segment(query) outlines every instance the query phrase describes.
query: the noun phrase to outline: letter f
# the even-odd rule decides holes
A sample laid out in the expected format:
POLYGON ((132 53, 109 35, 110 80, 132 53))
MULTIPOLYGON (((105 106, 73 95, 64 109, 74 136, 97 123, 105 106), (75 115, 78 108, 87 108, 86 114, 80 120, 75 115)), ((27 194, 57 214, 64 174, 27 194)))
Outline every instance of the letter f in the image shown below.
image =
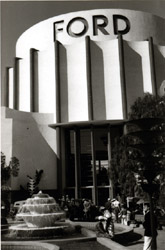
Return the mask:
POLYGON ((57 34, 58 32, 63 30, 62 26, 61 28, 58 28, 57 25, 65 22, 64 21, 64 20, 59 21, 55 22, 54 22, 53 26, 54 24, 54 40, 55 42, 57 38, 57 34))

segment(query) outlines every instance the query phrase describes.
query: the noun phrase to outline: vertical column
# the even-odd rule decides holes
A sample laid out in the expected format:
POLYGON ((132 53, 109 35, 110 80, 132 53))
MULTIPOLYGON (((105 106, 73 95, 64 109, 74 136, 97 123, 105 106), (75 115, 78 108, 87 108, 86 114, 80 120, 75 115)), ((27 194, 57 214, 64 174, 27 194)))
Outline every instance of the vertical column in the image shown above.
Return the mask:
POLYGON ((92 125, 91 130, 91 144, 92 156, 92 160, 93 164, 92 162, 93 176, 93 191, 92 196, 94 204, 96 204, 97 206, 98 202, 97 191, 97 186, 96 171, 96 162, 95 149, 94 144, 95 146, 94 139, 94 128, 92 125))
POLYGON ((90 40, 89 36, 86 36, 85 40, 86 46, 86 62, 87 78, 87 84, 88 100, 88 112, 89 120, 93 120, 93 103, 92 88, 92 84, 91 67, 91 55, 90 44, 90 40))
POLYGON ((61 117, 60 102, 61 104, 60 95, 60 71, 59 67, 60 62, 59 55, 59 42, 57 41, 55 41, 55 82, 56 86, 55 84, 56 92, 56 123, 60 123, 61 121, 61 117))
POLYGON ((6 82, 4 90, 4 106, 9 107, 9 71, 10 67, 7 67, 6 70, 6 82))
POLYGON ((150 62, 151 72, 151 76, 152 86, 153 94, 157 96, 157 91, 156 76, 155 61, 154 50, 153 39, 151 36, 149 39, 149 48, 150 62))
POLYGON ((20 58, 15 58, 14 63, 14 83, 13 98, 13 108, 18 110, 19 108, 19 64, 20 58))
MULTIPOLYGON (((111 145, 111 129, 110 131, 111 128, 109 124, 108 131, 108 146, 107 144, 108 148, 108 166, 110 170, 111 164, 111 160, 112 156, 111 149, 112 148, 111 145)), ((111 198, 113 198, 114 194, 113 193, 113 183, 111 179, 111 176, 109 176, 110 187, 109 192, 111 198)))
POLYGON ((30 51, 30 111, 33 112, 38 112, 39 110, 39 105, 38 82, 38 50, 32 48, 30 51))
MULTIPOLYGON (((60 123, 61 121, 60 103, 60 80, 59 63, 59 42, 57 41, 55 41, 55 78, 56 97, 56 123, 60 123)), ((61 155, 61 129, 62 128, 58 127, 56 129, 57 151, 57 186, 59 195, 60 197, 63 193, 62 184, 62 172, 61 155)))
POLYGON ((80 172, 80 134, 78 129, 76 127, 74 130, 74 146, 75 162, 75 197, 76 199, 81 198, 80 181, 81 181, 80 172))
POLYGON ((128 112, 127 111, 127 101, 126 84, 125 70, 124 57, 124 51, 123 40, 122 35, 118 35, 119 52, 119 56, 120 72, 121 84, 122 100, 123 114, 123 118, 126 119, 127 119, 128 112))

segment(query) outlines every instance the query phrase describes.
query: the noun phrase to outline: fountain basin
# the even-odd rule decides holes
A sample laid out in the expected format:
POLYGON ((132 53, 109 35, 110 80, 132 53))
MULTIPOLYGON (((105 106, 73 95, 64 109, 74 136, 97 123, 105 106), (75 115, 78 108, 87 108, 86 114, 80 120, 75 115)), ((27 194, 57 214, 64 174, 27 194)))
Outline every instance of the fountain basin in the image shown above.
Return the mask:
POLYGON ((55 238, 63 235, 66 234, 66 233, 68 229, 68 225, 61 225, 61 224, 54 226, 50 227, 36 228, 30 228, 25 224, 19 224, 17 225, 13 225, 9 227, 9 232, 11 232, 7 235, 6 236, 6 240, 8 237, 8 240, 14 239, 21 240, 29 240, 46 239, 55 238))
POLYGON ((19 214, 19 217, 23 219, 28 227, 31 228, 36 228, 51 227, 55 225, 55 222, 60 220, 64 218, 65 217, 63 212, 57 212, 55 213, 39 214, 19 214))
POLYGON ((28 249, 33 250, 57 250, 61 249, 56 245, 53 245, 48 243, 38 242, 23 242, 17 241, 19 242, 1 242, 1 250, 21 250, 19 249, 26 250, 30 250, 28 249))

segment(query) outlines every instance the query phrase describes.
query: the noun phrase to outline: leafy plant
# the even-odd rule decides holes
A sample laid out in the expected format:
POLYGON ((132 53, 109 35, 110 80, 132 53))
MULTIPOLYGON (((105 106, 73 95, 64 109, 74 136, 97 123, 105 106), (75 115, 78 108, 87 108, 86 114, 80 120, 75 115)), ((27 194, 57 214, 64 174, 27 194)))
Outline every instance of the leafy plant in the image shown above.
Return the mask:
POLYGON ((5 189, 10 189, 8 182, 11 177, 11 176, 16 177, 18 176, 19 170, 19 165, 20 167, 19 160, 15 157, 11 157, 11 159, 8 165, 7 166, 6 160, 6 156, 1 151, 1 176, 2 190, 5 189))
POLYGON ((35 193, 39 191, 38 185, 39 185, 42 175, 44 171, 42 170, 36 170, 35 176, 33 179, 31 176, 27 175, 27 176, 29 179, 29 181, 27 185, 27 188, 31 196, 35 193))
POLYGON ((9 164, 6 163, 6 157, 2 151, 1 154, 1 191, 2 189, 1 196, 1 202, 4 204, 5 208, 5 215, 6 217, 10 209, 10 200, 9 196, 11 188, 10 185, 9 181, 11 177, 11 176, 16 177, 17 177, 19 173, 19 169, 20 165, 19 160, 15 157, 11 157, 9 164))

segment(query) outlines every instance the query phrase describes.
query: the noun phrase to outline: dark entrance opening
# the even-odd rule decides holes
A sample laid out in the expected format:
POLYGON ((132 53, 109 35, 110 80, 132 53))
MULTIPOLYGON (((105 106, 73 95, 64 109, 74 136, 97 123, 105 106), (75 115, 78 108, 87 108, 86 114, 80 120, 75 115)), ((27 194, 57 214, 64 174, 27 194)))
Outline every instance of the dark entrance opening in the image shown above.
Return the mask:
POLYGON ((111 152, 114 142, 114 137, 122 135, 122 124, 115 126, 108 126, 93 126, 86 128, 77 128, 77 127, 65 129, 65 136, 66 160, 65 164, 66 184, 66 193, 71 197, 78 199, 84 198, 92 200, 96 205, 104 205, 108 198, 113 196, 113 189, 109 173, 110 164, 111 152))

